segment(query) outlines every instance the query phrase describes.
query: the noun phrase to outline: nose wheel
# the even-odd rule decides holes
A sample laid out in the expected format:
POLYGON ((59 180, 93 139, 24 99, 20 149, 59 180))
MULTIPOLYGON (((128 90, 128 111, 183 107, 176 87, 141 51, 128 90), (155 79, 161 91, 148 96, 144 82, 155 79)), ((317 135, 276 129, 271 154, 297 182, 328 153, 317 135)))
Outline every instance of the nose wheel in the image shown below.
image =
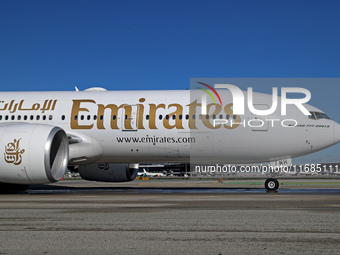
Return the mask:
POLYGON ((279 187, 279 183, 276 179, 272 178, 270 178, 266 180, 265 184, 265 188, 269 191, 274 191, 278 189, 279 187))

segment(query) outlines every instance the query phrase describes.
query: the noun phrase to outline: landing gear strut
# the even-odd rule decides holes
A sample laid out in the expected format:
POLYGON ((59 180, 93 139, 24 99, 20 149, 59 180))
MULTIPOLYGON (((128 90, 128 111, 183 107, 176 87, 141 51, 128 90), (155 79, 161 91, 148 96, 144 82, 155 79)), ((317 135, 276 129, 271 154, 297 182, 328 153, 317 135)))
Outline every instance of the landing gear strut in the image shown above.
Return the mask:
POLYGON ((266 180, 265 184, 265 188, 269 191, 273 191, 277 190, 279 186, 279 182, 275 179, 274 178, 270 178, 266 180))

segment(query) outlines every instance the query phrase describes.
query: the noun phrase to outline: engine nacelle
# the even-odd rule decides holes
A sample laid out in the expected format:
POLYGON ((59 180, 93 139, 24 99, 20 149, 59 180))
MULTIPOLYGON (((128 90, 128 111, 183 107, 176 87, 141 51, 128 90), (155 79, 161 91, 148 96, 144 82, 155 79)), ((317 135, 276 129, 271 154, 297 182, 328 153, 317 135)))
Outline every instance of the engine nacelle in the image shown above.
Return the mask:
POLYGON ((0 182, 16 184, 41 184, 59 181, 63 176, 66 170, 68 161, 68 139, 64 130, 59 127, 47 125, 37 124, 18 123, 8 125, 0 126, 0 182))
POLYGON ((80 175, 83 179, 91 181, 110 182, 125 182, 132 181, 136 178, 138 171, 138 165, 134 164, 128 165, 130 164, 108 163, 100 163, 96 164, 80 165, 78 169, 80 175))

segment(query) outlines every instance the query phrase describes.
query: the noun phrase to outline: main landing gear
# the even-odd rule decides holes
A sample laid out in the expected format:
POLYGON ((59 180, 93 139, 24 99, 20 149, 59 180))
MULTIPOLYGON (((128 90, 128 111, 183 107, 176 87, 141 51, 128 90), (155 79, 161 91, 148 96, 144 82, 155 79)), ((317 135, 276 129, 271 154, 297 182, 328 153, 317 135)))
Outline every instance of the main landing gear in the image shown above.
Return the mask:
POLYGON ((279 187, 279 183, 276 179, 272 178, 270 178, 266 180, 265 183, 265 188, 269 191, 274 191, 278 189, 279 187))

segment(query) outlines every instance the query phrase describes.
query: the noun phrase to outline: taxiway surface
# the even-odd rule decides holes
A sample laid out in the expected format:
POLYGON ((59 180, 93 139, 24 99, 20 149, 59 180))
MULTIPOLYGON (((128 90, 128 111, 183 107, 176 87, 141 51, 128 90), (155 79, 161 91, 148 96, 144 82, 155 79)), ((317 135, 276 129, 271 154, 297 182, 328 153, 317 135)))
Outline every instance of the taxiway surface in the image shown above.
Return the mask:
POLYGON ((316 254, 337 254, 340 248, 340 180, 286 181, 287 186, 281 185, 280 191, 268 193, 254 181, 232 181, 221 184, 215 180, 191 182, 180 180, 162 183, 158 180, 152 181, 139 181, 128 184, 105 184, 71 180, 55 184, 33 186, 27 192, 20 194, 0 194, 0 254, 178 254, 270 254, 274 253, 283 254, 295 253, 316 254))

